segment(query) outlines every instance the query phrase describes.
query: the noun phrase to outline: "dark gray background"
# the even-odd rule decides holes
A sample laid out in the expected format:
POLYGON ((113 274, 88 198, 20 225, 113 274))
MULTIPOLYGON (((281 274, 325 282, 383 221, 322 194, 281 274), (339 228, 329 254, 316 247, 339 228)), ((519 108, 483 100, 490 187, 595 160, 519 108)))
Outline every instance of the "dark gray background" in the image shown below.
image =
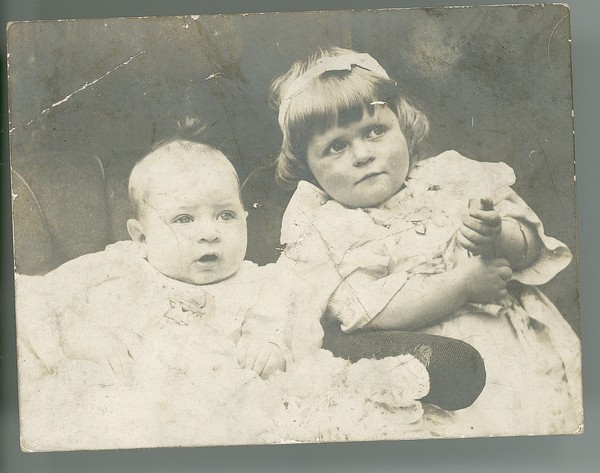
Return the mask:
MULTIPOLYGON (((451 471, 580 471, 589 471, 597 458, 598 430, 598 372, 594 362, 599 353, 594 338, 598 333, 597 304, 598 251, 591 246, 597 227, 597 190, 598 164, 591 150, 593 137, 598 128, 594 111, 598 109, 596 84, 598 80, 598 6, 591 1, 571 1, 572 24, 577 173, 578 177, 581 283, 581 322, 584 341, 584 376, 586 411, 586 434, 576 437, 526 438, 392 442, 386 443, 222 448, 118 452, 25 455, 19 452, 16 401, 14 340, 10 246, 10 210, 6 160, 7 138, 5 79, 2 83, 2 224, 2 322, 0 414, 2 446, 0 452, 0 471, 211 471, 218 468, 223 471, 451 471)), ((294 6, 262 1, 246 2, 234 1, 209 2, 157 1, 100 2, 81 6, 75 1, 38 1, 10 0, 4 2, 2 8, 3 23, 8 20, 140 16, 332 9, 450 5, 456 2, 380 1, 363 2, 306 1, 294 6)), ((476 5, 474 1, 462 5, 476 5)))
MULTIPOLYGON (((14 202, 14 231, 17 270, 29 274, 48 270, 81 254, 99 251, 115 241, 130 238, 125 229, 130 206, 125 189, 131 166, 157 142, 176 133, 176 122, 198 114, 207 124, 201 139, 220 148, 235 165, 241 180, 276 155, 282 140, 274 111, 267 106, 270 80, 287 70, 296 57, 307 57, 319 47, 340 46, 370 52, 428 116, 432 131, 423 146, 423 156, 433 156, 450 148, 479 161, 506 161, 516 172, 515 190, 541 218, 547 233, 576 249, 570 54, 568 8, 559 6, 349 11, 214 16, 127 18, 13 23, 8 34, 11 162, 37 196, 55 244, 44 256, 37 241, 39 218, 21 198, 14 202), (92 177, 82 172, 92 155, 102 161, 108 190, 94 194, 92 177), (42 269, 27 258, 51 262, 42 269), (219 79, 206 80, 218 71, 219 79), (107 208, 100 204, 110 196, 107 208)), ((270 209, 283 210, 287 203, 283 195, 260 197, 276 185, 273 179, 256 182, 257 193, 243 192, 249 212, 248 259, 263 264, 275 261, 260 258, 279 247, 280 223, 270 209), (264 205, 257 211, 248 204, 258 201, 264 205)), ((575 261, 542 288, 578 333, 576 266, 575 261)))

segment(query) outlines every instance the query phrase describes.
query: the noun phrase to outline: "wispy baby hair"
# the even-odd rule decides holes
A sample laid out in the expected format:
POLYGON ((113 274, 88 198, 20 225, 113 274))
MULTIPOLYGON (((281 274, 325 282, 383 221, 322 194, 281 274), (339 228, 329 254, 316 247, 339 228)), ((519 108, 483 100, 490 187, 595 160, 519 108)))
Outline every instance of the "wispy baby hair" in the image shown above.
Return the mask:
POLYGON ((427 135, 429 126, 426 115, 405 99, 398 86, 371 55, 337 47, 319 50, 306 60, 300 60, 293 64, 288 72, 274 80, 271 87, 271 105, 279 111, 279 123, 283 136, 281 148, 276 163, 276 177, 282 187, 293 191, 299 180, 306 180, 316 184, 306 162, 306 154, 310 140, 317 134, 334 126, 345 126, 361 119, 366 111, 374 113, 373 103, 385 102, 398 117, 401 129, 406 138, 412 163, 418 159, 419 145, 427 135))
POLYGON ((204 166, 225 166, 225 172, 230 172, 236 177, 239 192, 239 179, 234 167, 220 151, 209 145, 176 137, 161 143, 148 154, 136 163, 131 172, 128 185, 129 196, 137 218, 142 217, 149 196, 152 191, 153 183, 171 174, 178 176, 185 180, 185 176, 192 180, 196 178, 194 172, 204 166))
POLYGON ((184 156, 186 161, 190 162, 189 155, 194 154, 199 156, 215 150, 207 145, 178 138, 174 138, 160 143, 148 154, 139 160, 134 166, 130 174, 128 187, 129 197, 135 213, 136 218, 140 218, 144 209, 144 203, 148 201, 148 197, 151 191, 153 181, 156 177, 157 170, 165 167, 169 165, 176 166, 180 166, 184 156))

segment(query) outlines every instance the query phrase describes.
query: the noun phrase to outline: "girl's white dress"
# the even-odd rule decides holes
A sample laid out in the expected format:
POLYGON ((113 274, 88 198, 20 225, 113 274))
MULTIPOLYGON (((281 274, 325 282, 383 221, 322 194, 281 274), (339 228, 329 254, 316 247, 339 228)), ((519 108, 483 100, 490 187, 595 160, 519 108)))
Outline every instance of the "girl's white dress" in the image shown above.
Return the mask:
MULTIPOLYGON (((462 218, 468 211, 469 200, 490 197, 500 214, 528 222, 536 229, 543 246, 539 259, 530 267, 514 273, 508 296, 491 304, 469 304, 437 323, 424 328, 423 332, 461 339, 475 347, 483 356, 487 373, 486 387, 474 405, 455 414, 453 423, 458 430, 447 430, 448 435, 515 435, 569 433, 577 431, 582 423, 580 340, 552 303, 535 286, 546 283, 569 264, 572 258, 570 251, 564 244, 546 235, 538 217, 511 188, 515 181, 513 170, 504 163, 483 163, 466 158, 454 151, 447 151, 435 157, 420 161, 411 172, 403 188, 394 196, 376 208, 350 209, 338 203, 312 184, 301 181, 284 214, 281 243, 286 247, 279 263, 302 275, 307 284, 305 289, 319 305, 342 322, 342 328, 347 331, 357 330, 372 320, 409 279, 447 271, 468 254, 455 240, 462 218)), ((314 337, 319 338, 318 328, 313 324, 314 337)))
POLYGON ((429 378, 424 366, 410 355, 352 365, 313 345, 304 344, 305 352, 288 350, 287 314, 298 310, 305 315, 318 309, 273 265, 263 268, 246 261, 234 276, 214 284, 198 286, 176 281, 159 273, 143 258, 134 242, 120 242, 101 252, 77 258, 44 276, 16 277, 19 390, 22 447, 29 451, 243 444, 415 437, 422 435, 423 408, 418 400, 429 392, 429 378), (273 374, 266 382, 253 372, 239 367, 235 345, 244 335, 281 345, 288 357, 288 372, 273 374), (392 381, 381 373, 393 373, 392 381))

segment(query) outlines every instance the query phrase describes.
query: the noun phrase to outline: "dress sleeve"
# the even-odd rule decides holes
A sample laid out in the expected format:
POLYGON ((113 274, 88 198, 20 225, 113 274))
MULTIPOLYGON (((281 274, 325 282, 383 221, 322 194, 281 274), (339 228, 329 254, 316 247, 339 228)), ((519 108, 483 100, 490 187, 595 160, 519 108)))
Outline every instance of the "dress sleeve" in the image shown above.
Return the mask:
POLYGON ((67 262, 43 276, 29 276, 17 275, 15 279, 16 297, 17 334, 23 355, 30 354, 39 365, 51 370, 68 355, 68 349, 65 345, 65 333, 73 333, 72 326, 84 320, 88 314, 86 309, 90 301, 91 290, 107 282, 121 278, 126 271, 132 271, 138 252, 132 252, 134 242, 123 242, 123 245, 117 244, 113 247, 101 252, 84 255, 67 262))
POLYGON ((26 276, 16 274, 15 279, 15 304, 19 374, 20 380, 26 376, 29 379, 53 372, 63 357, 60 347, 60 336, 57 312, 52 295, 46 283, 46 276, 26 276))
POLYGON ((367 271, 357 269, 343 280, 331 297, 328 305, 329 313, 341 322, 341 329, 347 333, 362 328, 377 316, 404 285, 409 277, 405 272, 395 272, 380 278, 375 277, 367 271))
POLYGON ((46 287, 54 292, 61 302, 66 303, 69 297, 80 296, 90 289, 110 280, 130 275, 141 267, 142 258, 138 245, 132 241, 122 241, 108 246, 104 251, 83 255, 67 262, 43 276, 46 287))
POLYGON ((16 301, 17 335, 21 349, 19 354, 20 362, 29 364, 33 361, 51 373, 67 355, 63 345, 63 338, 65 327, 70 326, 72 322, 83 315, 76 310, 78 300, 84 300, 92 283, 105 281, 107 277, 104 271, 104 252, 100 252, 81 256, 67 262, 43 276, 31 276, 17 275, 15 279, 16 301))
POLYGON ((385 226, 377 225, 367 213, 360 209, 351 209, 327 198, 323 193, 309 184, 304 183, 298 189, 291 201, 283 221, 282 238, 285 249, 278 263, 286 266, 294 276, 297 285, 303 287, 306 295, 318 306, 321 316, 328 307, 331 314, 340 319, 343 329, 349 331, 357 329, 365 325, 383 309, 406 282, 408 273, 392 270, 396 263, 389 250, 396 245, 385 226))
MULTIPOLYGON (((329 200, 326 194, 307 182, 300 182, 285 212, 282 223, 281 240, 284 250, 276 264, 286 273, 295 280, 295 284, 303 287, 307 296, 319 307, 321 314, 325 311, 329 298, 343 279, 344 275, 341 266, 343 259, 343 244, 335 239, 335 230, 330 228, 330 224, 338 224, 347 216, 346 209, 329 200)), ((339 239, 347 238, 349 232, 344 232, 339 239)))
POLYGON ((470 199, 489 197, 502 217, 511 217, 529 224, 536 230, 542 244, 540 255, 536 262, 527 268, 513 273, 513 279, 528 285, 540 285, 549 281, 570 263, 572 256, 567 246, 561 242, 545 234, 543 224, 533 210, 511 189, 517 179, 511 167, 502 162, 494 163, 476 161, 465 157, 454 151, 446 151, 438 156, 424 161, 413 173, 416 181, 424 180, 429 186, 435 182, 440 183, 444 193, 439 195, 449 197, 441 201, 444 208, 453 212, 457 215, 466 210, 470 199))
POLYGON ((510 195, 498 204, 498 210, 501 216, 511 217, 522 222, 526 222, 534 228, 542 244, 542 247, 538 258, 532 265, 519 271, 513 272, 513 279, 527 285, 538 285, 545 284, 553 278, 569 264, 572 259, 572 255, 568 247, 563 243, 556 239, 545 234, 542 222, 532 209, 512 190, 510 195))
POLYGON ((319 301, 308 292, 308 285, 284 264, 276 263, 257 268, 259 284, 257 296, 254 303, 247 313, 242 328, 242 335, 260 339, 276 344, 282 349, 288 361, 301 358, 307 354, 320 348, 323 335, 320 319, 322 311, 319 301))
POLYGON ((255 267, 253 272, 257 290, 256 302, 251 306, 246 315, 242 328, 242 334, 263 339, 282 346, 286 345, 286 316, 289 309, 284 287, 285 281, 277 279, 275 265, 271 264, 264 267, 255 267))

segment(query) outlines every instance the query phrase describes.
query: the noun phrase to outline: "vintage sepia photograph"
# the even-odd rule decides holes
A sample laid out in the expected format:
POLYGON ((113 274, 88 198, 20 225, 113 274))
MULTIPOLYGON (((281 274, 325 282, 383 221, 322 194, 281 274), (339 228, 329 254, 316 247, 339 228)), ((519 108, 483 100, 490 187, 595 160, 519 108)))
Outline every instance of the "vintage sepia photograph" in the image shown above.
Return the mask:
POLYGON ((14 250, 20 449, 29 452, 581 434, 584 430, 581 365, 570 11, 564 4, 519 5, 32 21, 10 23, 7 31, 9 128, 14 250))

